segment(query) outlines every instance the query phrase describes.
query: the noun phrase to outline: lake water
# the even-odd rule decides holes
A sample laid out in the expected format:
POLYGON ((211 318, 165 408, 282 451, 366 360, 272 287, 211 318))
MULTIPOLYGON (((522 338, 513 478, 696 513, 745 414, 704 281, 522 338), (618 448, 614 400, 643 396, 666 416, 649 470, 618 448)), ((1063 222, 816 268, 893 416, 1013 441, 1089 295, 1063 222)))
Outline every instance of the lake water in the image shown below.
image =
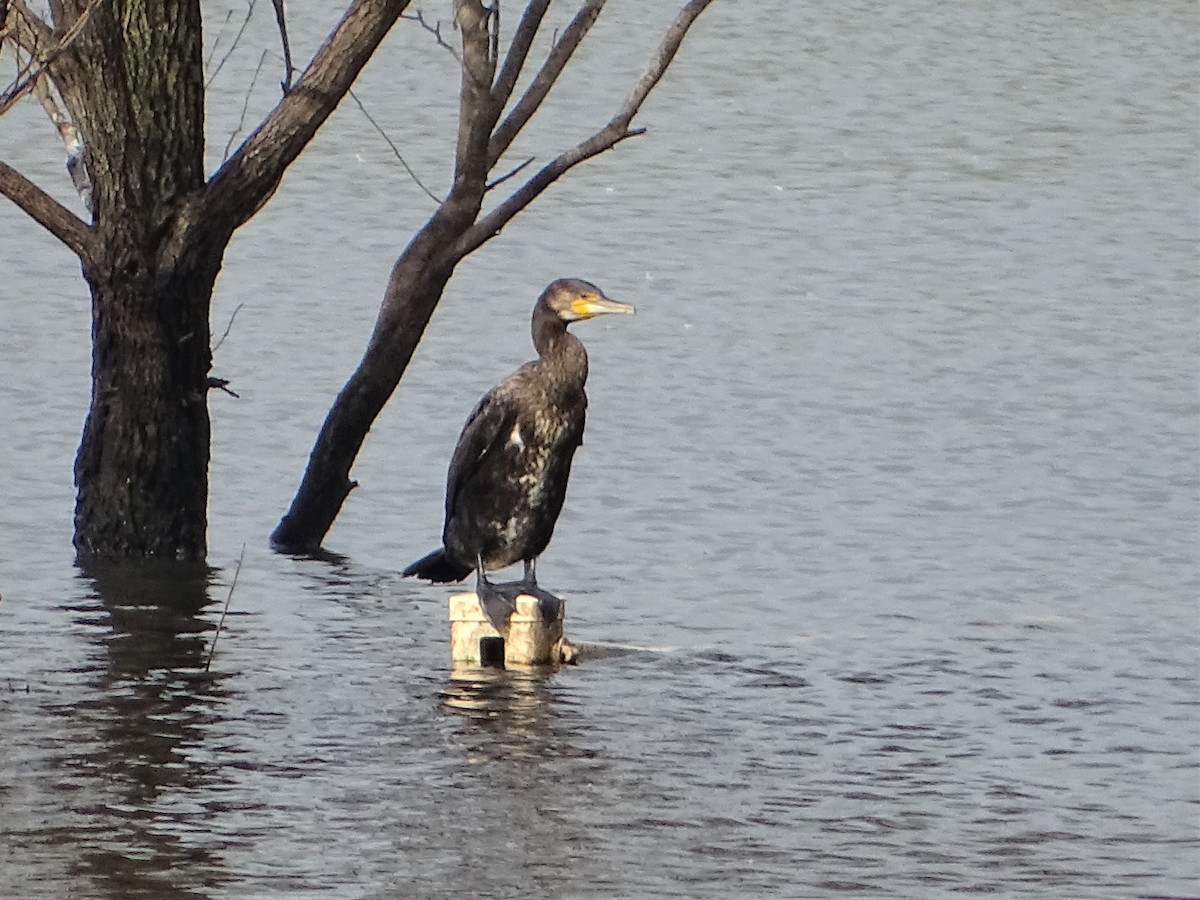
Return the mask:
MULTIPOLYGON (((433 206, 349 100, 228 253, 214 302, 215 365, 242 399, 214 393, 210 571, 78 571, 71 560, 72 462, 88 397, 88 300, 74 260, 8 203, 0 204, 0 434, 0 895, 8 897, 904 897, 1184 898, 1200 896, 1200 415, 1198 318, 1200 16, 1194 3, 857 3, 833 6, 720 1, 705 14, 639 122, 651 131, 573 174, 459 270, 397 395, 375 427, 354 470, 359 483, 326 543, 340 562, 272 555, 265 539, 287 506, 328 405, 361 354, 392 260, 433 206), (549 279, 579 275, 638 305, 638 317, 577 327, 592 356, 590 424, 557 534, 538 570, 544 585, 566 596, 569 637, 621 649, 550 674, 451 672, 443 588, 403 581, 398 571, 438 542, 445 465, 466 412, 484 390, 529 356, 528 309, 549 279), (215 652, 212 641, 243 545, 246 553, 215 652)), ((445 190, 456 79, 453 60, 413 23, 400 25, 356 92, 432 190, 445 190)), ((608 119, 632 83, 675 5, 613 0, 553 106, 513 151, 543 160, 608 119)), ((276 48, 270 4, 258 4, 241 43, 213 78, 211 161, 219 162, 263 50, 276 48)), ((52 130, 30 102, 0 121, 0 154, 75 206, 52 130)), ((296 57, 305 59, 337 11, 290 3, 296 57)), ((246 10, 212 3, 207 37, 216 70, 246 10)), ((248 104, 250 121, 272 102, 281 65, 269 55, 248 104)))

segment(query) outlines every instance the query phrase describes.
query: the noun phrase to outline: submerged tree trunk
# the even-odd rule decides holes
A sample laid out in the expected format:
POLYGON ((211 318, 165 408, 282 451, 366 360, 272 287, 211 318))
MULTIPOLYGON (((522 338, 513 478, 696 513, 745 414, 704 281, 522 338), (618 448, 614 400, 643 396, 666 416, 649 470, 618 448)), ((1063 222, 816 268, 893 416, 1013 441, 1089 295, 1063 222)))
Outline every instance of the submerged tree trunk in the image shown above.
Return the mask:
MULTIPOLYGON (((355 484, 349 472, 373 423, 394 392, 439 301, 459 259, 443 258, 444 248, 453 243, 479 210, 454 212, 454 204, 447 202, 408 246, 392 270, 379 316, 364 356, 332 406, 312 450, 304 480, 290 508, 271 536, 272 545, 282 552, 315 553, 355 484)), ((482 197, 482 184, 472 193, 482 197)))
POLYGON ((71 64, 56 71, 57 81, 87 146, 86 164, 94 180, 95 252, 83 269, 92 292, 93 346, 91 403, 76 464, 75 546, 82 556, 136 556, 198 560, 204 558, 210 428, 205 385, 209 366, 209 299, 221 258, 168 257, 183 199, 203 187, 204 93, 200 12, 198 3, 97 4, 75 44, 71 64))
POLYGON ((306 476, 290 508, 270 537, 275 548, 292 553, 315 553, 355 484, 349 473, 370 428, 396 388, 427 322, 440 298, 453 270, 435 272, 423 271, 406 256, 394 269, 391 280, 396 295, 406 298, 401 316, 405 325, 380 321, 366 354, 337 397, 323 425, 311 453, 306 476), (395 333, 396 341, 387 340, 389 333, 395 333))
POLYGON ((26 92, 49 96, 51 82, 71 115, 56 123, 79 131, 91 185, 89 226, 14 169, 0 161, 0 190, 79 255, 92 296, 93 344, 91 402, 75 467, 77 494, 74 543, 81 559, 129 558, 204 559, 206 542, 210 425, 207 400, 211 359, 209 322, 211 294, 231 234, 268 201, 286 171, 329 116, 407 5, 407 0, 355 0, 306 69, 273 110, 207 183, 204 176, 204 77, 200 0, 51 0, 52 24, 18 0, 0 7, 0 40, 18 45, 28 61, 13 89, 0 96, 0 114, 26 92))
POLYGON ((458 144, 454 182, 449 196, 405 249, 392 270, 382 306, 367 351, 331 409, 315 443, 305 477, 290 508, 270 537, 274 547, 289 552, 316 552, 355 483, 349 477, 350 469, 372 424, 395 389, 460 257, 445 253, 477 219, 486 187, 488 139, 502 105, 493 100, 490 88, 495 69, 490 30, 496 15, 476 0, 458 0, 456 12, 464 48, 458 144))
POLYGON ((93 329, 92 398, 75 467, 77 495, 74 542, 82 557, 128 556, 194 560, 205 559, 210 429, 206 383, 211 359, 209 348, 209 302, 220 256, 158 272, 144 259, 133 261, 113 279, 92 279, 93 329))

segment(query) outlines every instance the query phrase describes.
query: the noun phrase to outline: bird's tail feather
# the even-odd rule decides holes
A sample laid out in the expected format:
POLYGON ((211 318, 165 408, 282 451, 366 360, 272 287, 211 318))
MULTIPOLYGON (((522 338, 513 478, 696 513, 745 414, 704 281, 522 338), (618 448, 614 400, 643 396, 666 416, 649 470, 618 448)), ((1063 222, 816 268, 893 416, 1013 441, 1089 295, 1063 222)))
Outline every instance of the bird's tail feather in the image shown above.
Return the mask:
POLYGON ((458 562, 449 557, 444 548, 439 548, 406 567, 401 574, 405 577, 414 576, 429 580, 434 583, 446 583, 460 581, 473 571, 473 567, 458 562))

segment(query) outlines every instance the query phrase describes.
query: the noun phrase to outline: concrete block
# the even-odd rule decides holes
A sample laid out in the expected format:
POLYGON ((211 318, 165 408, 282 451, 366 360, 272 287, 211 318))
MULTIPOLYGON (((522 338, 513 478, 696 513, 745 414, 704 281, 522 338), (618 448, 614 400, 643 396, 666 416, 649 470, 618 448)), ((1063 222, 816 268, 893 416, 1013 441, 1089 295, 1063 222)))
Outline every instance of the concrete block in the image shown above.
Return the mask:
POLYGON ((536 598, 524 594, 517 596, 515 612, 511 616, 507 635, 501 635, 486 618, 479 604, 476 593, 453 594, 449 600, 449 618, 451 626, 451 655, 454 666, 497 667, 547 665, 574 661, 574 648, 563 639, 563 617, 565 603, 560 604, 559 618, 550 622, 543 621, 536 598))

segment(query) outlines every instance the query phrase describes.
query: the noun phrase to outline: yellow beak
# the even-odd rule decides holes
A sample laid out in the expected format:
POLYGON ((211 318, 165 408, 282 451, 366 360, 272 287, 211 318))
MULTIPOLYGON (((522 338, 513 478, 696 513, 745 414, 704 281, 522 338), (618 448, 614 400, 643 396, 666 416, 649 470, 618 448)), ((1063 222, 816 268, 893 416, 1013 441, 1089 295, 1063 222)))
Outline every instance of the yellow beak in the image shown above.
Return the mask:
POLYGON ((632 305, 602 297, 576 298, 571 304, 572 313, 577 320, 583 320, 606 314, 620 313, 634 315, 635 309, 632 305))

